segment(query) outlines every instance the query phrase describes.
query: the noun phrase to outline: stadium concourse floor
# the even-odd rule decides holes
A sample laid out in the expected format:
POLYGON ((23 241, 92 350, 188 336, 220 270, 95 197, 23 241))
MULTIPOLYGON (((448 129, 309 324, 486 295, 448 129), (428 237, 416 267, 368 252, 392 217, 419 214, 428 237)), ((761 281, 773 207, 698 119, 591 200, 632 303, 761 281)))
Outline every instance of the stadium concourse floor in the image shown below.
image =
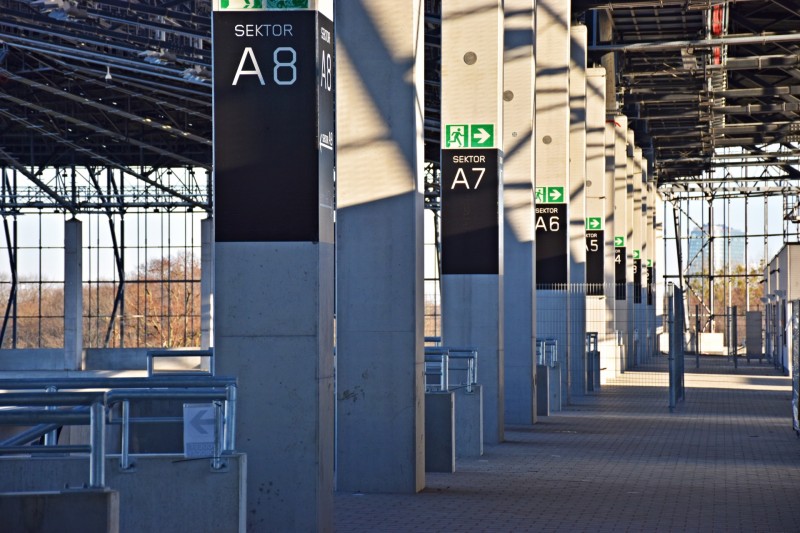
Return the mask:
POLYGON ((665 358, 617 378, 589 397, 572 398, 572 403, 531 427, 507 427, 503 444, 487 446, 481 459, 458 460, 455 474, 427 474, 425 490, 416 494, 335 494, 335 532, 421 532, 450 531, 487 532, 549 531, 584 532, 694 531, 701 532, 800 532, 800 441, 791 427, 791 382, 766 362, 740 362, 736 371, 729 357, 702 357, 699 370, 695 368, 695 356, 686 356, 686 397, 671 414, 669 407, 665 358))

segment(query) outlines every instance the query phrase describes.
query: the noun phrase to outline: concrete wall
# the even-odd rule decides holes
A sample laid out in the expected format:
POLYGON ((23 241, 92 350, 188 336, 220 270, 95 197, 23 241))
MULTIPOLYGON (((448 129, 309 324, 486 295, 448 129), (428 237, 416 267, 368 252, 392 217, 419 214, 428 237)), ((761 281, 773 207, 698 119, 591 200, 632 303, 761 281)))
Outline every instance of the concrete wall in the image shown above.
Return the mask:
MULTIPOLYGON (((246 458, 242 453, 225 458, 226 468, 215 472, 207 459, 185 461, 182 455, 143 456, 134 458, 135 467, 128 471, 120 470, 118 457, 106 457, 106 486, 119 492, 120 533, 163 532, 220 533, 245 531, 245 513, 246 458)), ((52 491, 83 487, 88 481, 89 469, 87 459, 78 457, 41 457, 37 458, 5 457, 0 460, 0 492, 52 491)), ((275 490, 263 481, 255 479, 254 484, 264 493, 275 490)), ((0 530, 4 529, 0 517, 0 530)))

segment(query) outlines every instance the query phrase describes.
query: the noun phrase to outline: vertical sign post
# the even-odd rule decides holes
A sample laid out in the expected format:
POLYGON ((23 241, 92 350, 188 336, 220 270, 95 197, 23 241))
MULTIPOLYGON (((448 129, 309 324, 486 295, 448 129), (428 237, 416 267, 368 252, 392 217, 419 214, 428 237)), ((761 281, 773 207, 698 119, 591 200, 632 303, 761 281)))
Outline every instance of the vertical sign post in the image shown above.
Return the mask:
POLYGON ((237 426, 237 447, 248 455, 247 530, 324 531, 331 527, 333 499, 333 275, 334 53, 332 2, 316 9, 293 9, 308 7, 308 0, 282 1, 215 0, 213 14, 215 289, 215 345, 218 372, 239 378, 240 399, 237 426))

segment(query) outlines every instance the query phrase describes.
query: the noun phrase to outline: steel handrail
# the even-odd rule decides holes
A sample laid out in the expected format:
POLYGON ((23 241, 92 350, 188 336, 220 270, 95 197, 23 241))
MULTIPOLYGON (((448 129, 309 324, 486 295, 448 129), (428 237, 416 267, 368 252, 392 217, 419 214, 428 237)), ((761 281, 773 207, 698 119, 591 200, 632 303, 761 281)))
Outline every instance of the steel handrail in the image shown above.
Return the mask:
MULTIPOLYGON (((439 376, 439 381, 438 390, 445 391, 449 391, 449 355, 447 351, 437 347, 432 349, 425 347, 425 376, 439 376), (435 365, 436 369, 430 369, 428 365, 435 365)), ((427 390, 427 382, 426 387, 427 390)))
MULTIPOLYGON (((105 425, 113 422, 106 419, 106 412, 116 404, 122 404, 122 435, 120 467, 131 468, 129 449, 130 423, 138 420, 130 418, 129 407, 131 401, 154 400, 212 401, 215 413, 214 450, 211 467, 218 469, 223 467, 221 456, 235 449, 236 379, 204 376, 178 379, 100 378, 57 379, 53 380, 38 378, 26 380, 14 380, 11 390, 27 390, 27 392, 0 393, 0 406, 10 407, 0 410, 0 424, 23 425, 40 424, 19 435, 0 443, 0 453, 70 453, 89 452, 90 487, 101 487, 105 486, 105 425), (90 425, 90 443, 89 447, 57 446, 54 439, 46 446, 38 447, 18 445, 49 434, 62 425, 90 425), (136 388, 111 388, 105 391, 53 392, 58 389, 109 388, 104 386, 123 383, 136 388), (78 405, 78 409, 64 410, 57 407, 78 405)), ((0 389, 8 382, 13 380, 0 380, 0 389)))
POLYGON ((477 383, 477 360, 478 354, 477 349, 470 347, 426 346, 424 349, 426 366, 425 373, 426 376, 440 376, 439 390, 450 390, 451 386, 451 382, 450 375, 453 369, 451 363, 452 359, 466 360, 467 364, 467 378, 465 383, 458 385, 466 385, 467 392, 473 392, 473 388, 477 383), (434 369, 428 370, 427 363, 439 365, 438 369, 434 369))
POLYGON ((466 384, 467 392, 473 392, 473 388, 478 382, 477 372, 478 360, 478 352, 476 348, 468 347, 449 347, 450 355, 450 359, 461 359, 467 361, 467 377, 466 384))
POLYGON ((0 390, 43 390, 49 387, 54 387, 59 390, 95 389, 136 388, 159 388, 168 387, 172 388, 201 387, 223 387, 229 385, 236 385, 237 381, 234 377, 200 375, 198 376, 159 376, 147 378, 143 377, 89 377, 67 378, 34 378, 12 379, 0 379, 0 390))

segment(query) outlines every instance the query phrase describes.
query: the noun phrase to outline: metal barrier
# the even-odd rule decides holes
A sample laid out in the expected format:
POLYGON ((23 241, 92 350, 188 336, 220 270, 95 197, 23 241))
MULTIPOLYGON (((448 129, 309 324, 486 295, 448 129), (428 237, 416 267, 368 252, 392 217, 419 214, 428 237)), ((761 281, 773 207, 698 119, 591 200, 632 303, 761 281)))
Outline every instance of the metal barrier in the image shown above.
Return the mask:
POLYGON ((132 466, 129 449, 131 423, 144 422, 174 422, 182 420, 171 417, 134 418, 130 416, 130 402, 146 400, 211 401, 215 411, 213 454, 211 458, 211 467, 217 470, 223 467, 222 455, 235 451, 236 379, 203 375, 163 378, 83 378, 51 379, 45 378, 0 380, 0 390, 26 391, 0 393, 0 410, 0 424, 13 425, 36 426, 0 443, 0 454, 44 454, 89 453, 89 487, 100 488, 105 485, 105 456, 106 424, 121 424, 120 468, 127 469, 132 466), (84 425, 90 425, 90 445, 58 445, 53 438, 45 438, 45 446, 31 446, 27 444, 53 433, 57 428, 66 425, 84 425), (114 420, 111 415, 113 406, 121 405, 121 420, 114 420))
POLYGON ((554 368, 558 363, 558 343, 557 339, 550 338, 542 339, 537 337, 536 344, 536 351, 537 363, 538 365, 547 366, 554 368))
POLYGON ((600 381, 600 354, 598 346, 598 332, 587 332, 585 340, 586 366, 586 391, 593 392, 599 389, 600 381))
POLYGON ((424 339, 424 343, 427 344, 435 346, 440 346, 441 344, 442 338, 439 336, 425 336, 424 339))
POLYGON ((726 324, 726 328, 728 351, 728 356, 733 359, 734 368, 738 369, 738 323, 737 306, 728 306, 727 309, 726 324))
POLYGON ((429 392, 434 390, 445 391, 465 387, 468 392, 472 392, 474 387, 477 383, 477 360, 478 354, 476 349, 467 347, 455 347, 425 346, 425 366, 426 388, 429 392), (450 376, 455 372, 465 372, 465 377, 463 381, 458 380, 454 381, 450 376), (453 365, 453 361, 463 362, 465 366, 453 365), (428 379, 429 375, 435 379, 431 384, 428 379))
POLYGON ((435 390, 442 391, 449 391, 449 353, 447 349, 436 347, 425 347, 425 379, 426 391, 430 392, 435 390), (438 379, 438 385, 435 379, 432 384, 428 378, 431 376, 438 379))

